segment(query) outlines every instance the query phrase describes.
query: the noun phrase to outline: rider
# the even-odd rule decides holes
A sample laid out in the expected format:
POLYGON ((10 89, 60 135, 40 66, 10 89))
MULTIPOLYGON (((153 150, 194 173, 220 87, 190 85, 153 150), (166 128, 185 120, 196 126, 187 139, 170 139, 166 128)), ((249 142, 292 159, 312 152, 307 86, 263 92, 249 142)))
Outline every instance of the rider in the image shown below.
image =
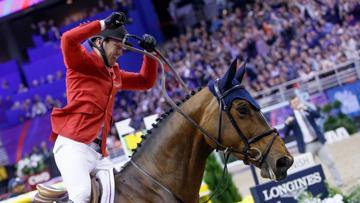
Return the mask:
MULTIPOLYGON (((103 20, 86 23, 64 33, 61 39, 61 47, 67 71, 66 80, 67 105, 63 108, 54 108, 51 115, 52 133, 50 137, 55 143, 53 151, 57 165, 69 194, 69 199, 74 202, 89 202, 91 193, 91 184, 90 173, 100 165, 109 164, 106 149, 106 140, 110 127, 115 96, 118 90, 145 90, 154 86, 157 73, 157 62, 148 56, 144 56, 142 67, 139 73, 128 72, 120 69, 116 61, 123 53, 121 41, 127 33, 123 24, 126 20, 124 13, 113 13, 103 20), (81 44, 86 39, 85 43, 81 44)), ((140 46, 148 52, 155 51, 156 41, 151 35, 145 34, 140 42, 140 46)))

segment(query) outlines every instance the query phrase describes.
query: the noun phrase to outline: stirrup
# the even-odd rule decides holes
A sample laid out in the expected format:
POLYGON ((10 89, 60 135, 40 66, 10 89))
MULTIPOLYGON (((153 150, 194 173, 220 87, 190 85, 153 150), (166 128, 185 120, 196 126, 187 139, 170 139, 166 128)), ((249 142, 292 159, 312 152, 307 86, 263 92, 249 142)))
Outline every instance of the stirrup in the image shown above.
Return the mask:
POLYGON ((65 189, 57 188, 49 185, 39 184, 35 186, 36 187, 40 194, 47 197, 56 198, 64 196, 67 192, 65 189))
POLYGON ((51 186, 42 184, 38 184, 36 187, 38 191, 39 192, 35 195, 34 200, 35 203, 55 203, 53 202, 60 203, 74 203, 70 200, 69 200, 67 191, 63 189, 56 188, 51 186))

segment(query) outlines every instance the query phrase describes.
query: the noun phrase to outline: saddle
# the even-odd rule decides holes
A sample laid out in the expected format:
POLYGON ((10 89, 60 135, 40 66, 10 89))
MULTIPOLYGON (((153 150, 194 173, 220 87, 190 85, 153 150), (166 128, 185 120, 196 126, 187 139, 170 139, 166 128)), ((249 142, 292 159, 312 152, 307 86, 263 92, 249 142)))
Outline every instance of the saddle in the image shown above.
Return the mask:
MULTIPOLYGON (((37 203, 55 203, 53 202, 60 203, 65 203, 69 202, 68 192, 64 189, 55 188, 55 187, 49 185, 39 184, 36 187, 38 191, 34 198, 34 202, 37 203)), ((90 203, 96 203, 100 202, 102 193, 102 187, 100 181, 96 176, 91 174, 91 198, 90 203)))

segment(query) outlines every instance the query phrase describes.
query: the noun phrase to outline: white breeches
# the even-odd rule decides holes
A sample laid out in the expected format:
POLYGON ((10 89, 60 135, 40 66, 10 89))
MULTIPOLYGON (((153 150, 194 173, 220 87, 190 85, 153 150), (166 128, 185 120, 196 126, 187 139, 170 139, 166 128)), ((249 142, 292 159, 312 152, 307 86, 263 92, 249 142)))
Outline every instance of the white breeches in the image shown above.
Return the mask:
POLYGON ((66 188, 69 194, 69 199, 76 203, 89 203, 91 196, 91 184, 90 173, 96 170, 98 176, 100 177, 104 191, 101 203, 108 202, 112 203, 114 199, 114 178, 112 164, 109 158, 105 158, 97 151, 88 145, 59 135, 57 139, 53 150, 56 163, 61 174, 66 188))

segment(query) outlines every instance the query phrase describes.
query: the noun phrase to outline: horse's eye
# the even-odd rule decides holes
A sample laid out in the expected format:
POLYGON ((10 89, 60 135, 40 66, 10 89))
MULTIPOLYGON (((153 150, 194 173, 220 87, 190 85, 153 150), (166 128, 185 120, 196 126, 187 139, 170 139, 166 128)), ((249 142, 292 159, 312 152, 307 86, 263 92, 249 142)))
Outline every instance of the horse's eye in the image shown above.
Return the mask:
POLYGON ((241 107, 237 108, 237 110, 240 114, 245 115, 249 113, 249 109, 246 107, 241 107))

